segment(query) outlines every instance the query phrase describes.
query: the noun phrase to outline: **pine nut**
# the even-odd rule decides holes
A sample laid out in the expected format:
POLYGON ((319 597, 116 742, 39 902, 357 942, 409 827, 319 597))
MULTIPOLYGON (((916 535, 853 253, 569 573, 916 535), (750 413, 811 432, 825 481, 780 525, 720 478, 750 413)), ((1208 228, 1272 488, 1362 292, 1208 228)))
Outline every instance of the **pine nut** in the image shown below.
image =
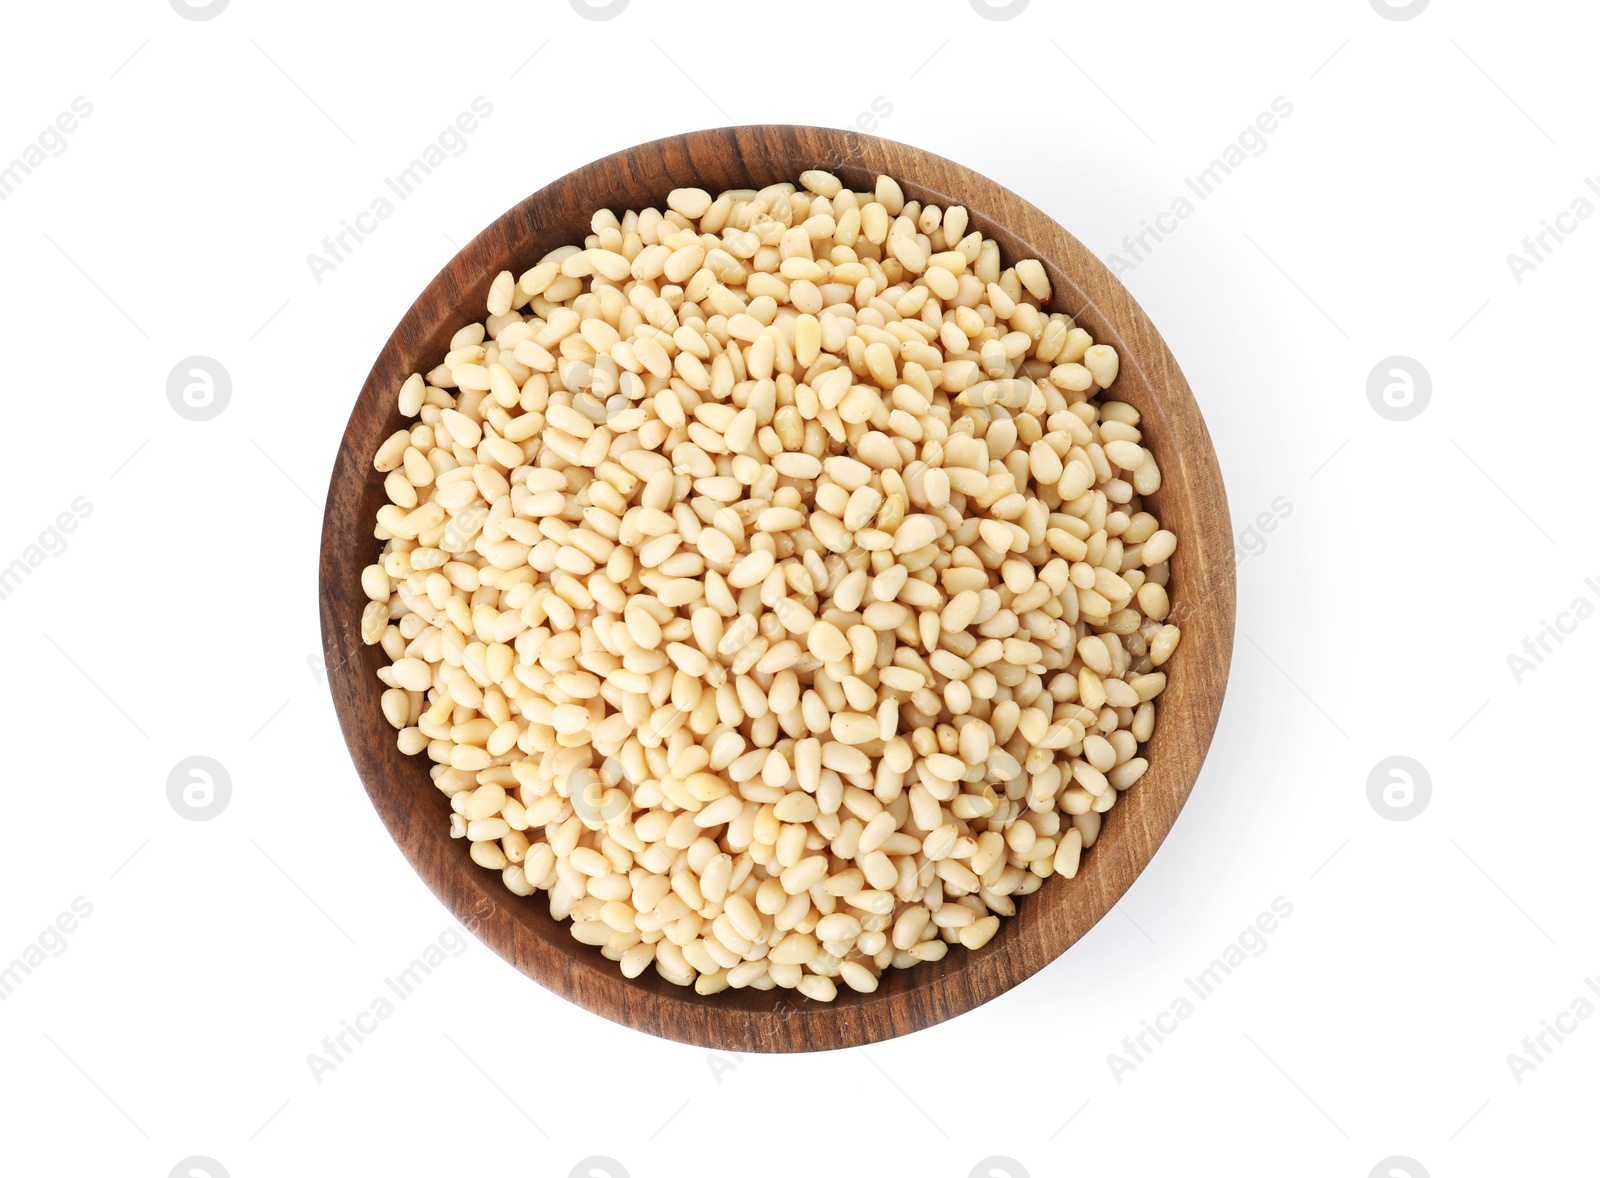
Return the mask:
POLYGON ((462 327, 435 368, 409 375, 393 395, 405 422, 373 454, 387 500, 375 513, 384 551, 361 571, 363 642, 384 648, 379 709, 404 753, 426 756, 449 804, 449 831, 516 896, 548 892, 552 912, 634 978, 648 968, 705 996, 727 989, 788 987, 817 1002, 875 990, 882 971, 985 946, 1022 896, 1050 875, 1074 876, 1120 794, 1138 784, 1180 629, 1171 622, 1175 537, 1147 507, 1162 478, 1134 405, 1101 395, 1119 379, 1118 352, 1049 307, 1051 281, 1039 259, 1002 260, 998 244, 968 231, 968 210, 910 202, 890 176, 859 194, 820 169, 757 193, 673 188, 661 212, 595 214, 587 242, 553 250, 526 272, 493 276, 482 320, 462 327))

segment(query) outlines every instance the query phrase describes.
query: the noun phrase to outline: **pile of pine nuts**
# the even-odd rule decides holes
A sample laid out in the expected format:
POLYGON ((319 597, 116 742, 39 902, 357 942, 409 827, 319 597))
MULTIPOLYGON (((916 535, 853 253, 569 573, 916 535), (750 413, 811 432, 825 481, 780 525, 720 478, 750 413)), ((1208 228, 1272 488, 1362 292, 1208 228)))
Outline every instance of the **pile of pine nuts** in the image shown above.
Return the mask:
POLYGON ((552 914, 634 978, 648 968, 706 995, 727 987, 786 988, 825 1002, 843 985, 872 992, 883 972, 985 945, 1021 897, 1055 874, 1073 877, 1119 794, 1140 780, 1168 660, 1179 640, 1165 587, 1176 539, 1142 503, 1162 481, 1132 406, 1101 394, 1116 382, 1119 356, 1049 305, 1050 280, 1037 259, 1006 265, 960 207, 918 206, 889 176, 856 193, 826 172, 805 172, 798 183, 718 194, 680 187, 661 210, 595 213, 584 245, 556 248, 520 277, 502 271, 489 288, 486 319, 460 328, 440 364, 398 388, 399 411, 415 423, 386 439, 374 457, 389 500, 376 514, 382 557, 363 571, 362 639, 386 651, 381 706, 406 754, 425 754, 472 858, 520 896, 545 891, 552 914))

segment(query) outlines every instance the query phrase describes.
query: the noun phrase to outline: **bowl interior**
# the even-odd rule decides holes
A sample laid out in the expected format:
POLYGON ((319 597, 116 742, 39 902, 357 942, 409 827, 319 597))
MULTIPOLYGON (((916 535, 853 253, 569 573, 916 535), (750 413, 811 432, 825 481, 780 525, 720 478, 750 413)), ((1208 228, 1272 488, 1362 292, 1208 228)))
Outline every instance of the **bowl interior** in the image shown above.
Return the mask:
POLYGON ((1222 480, 1200 412, 1171 354, 1131 296, 1089 251, 1036 208, 978 174, 924 151, 853 132, 778 126, 718 129, 661 140, 608 156, 559 179, 504 214, 459 254, 416 300, 378 357, 349 421, 330 482, 321 554, 321 617, 331 691, 354 762, 379 814, 411 863, 457 917, 521 971, 589 1010, 651 1033, 700 1045, 743 1051, 815 1050, 869 1043, 930 1025, 993 998, 1052 961, 1108 911, 1156 851, 1191 789, 1217 721, 1232 647, 1234 612, 1233 545, 1222 480), (520 274, 553 247, 583 241, 595 209, 661 208, 672 187, 756 188, 824 167, 855 190, 870 190, 878 173, 895 176, 909 200, 967 206, 972 227, 997 240, 1006 263, 1033 256, 1045 263, 1053 289, 1051 309, 1072 314, 1098 341, 1115 345, 1122 363, 1111 395, 1139 408, 1146 440, 1163 468, 1163 488, 1148 499, 1180 540, 1168 589, 1184 638, 1170 664, 1144 777, 1109 813, 1075 880, 1050 878, 977 953, 958 948, 940 962, 886 972, 876 993, 859 995, 842 987, 837 1002, 820 1005, 783 990, 728 990, 707 998, 666 982, 651 969, 633 981, 552 918, 541 894, 520 899, 468 858, 466 842, 447 837, 448 800, 429 781, 426 758, 403 756, 378 708, 380 651, 360 641, 360 569, 377 557, 372 521, 385 496, 370 457, 384 438, 404 425, 394 398, 404 377, 437 364, 456 329, 483 315, 489 284, 501 269, 520 274))

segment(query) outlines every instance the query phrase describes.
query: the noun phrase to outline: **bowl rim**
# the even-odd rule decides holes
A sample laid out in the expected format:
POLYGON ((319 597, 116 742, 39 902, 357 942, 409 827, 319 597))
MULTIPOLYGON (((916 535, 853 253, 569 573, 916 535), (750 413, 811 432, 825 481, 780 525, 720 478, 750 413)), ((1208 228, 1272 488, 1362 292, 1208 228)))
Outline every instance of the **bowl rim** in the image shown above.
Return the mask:
POLYGON ((498 217, 453 257, 412 303, 378 354, 347 421, 329 483, 321 541, 318 591, 327 679, 347 746, 369 799, 405 857, 438 898, 493 951, 549 990, 613 1021, 680 1042, 735 1051, 823 1050, 868 1044, 929 1026, 986 1003, 1044 968, 1101 920, 1155 855, 1193 788, 1217 724, 1231 664, 1235 602, 1233 540, 1222 476, 1198 404, 1165 342, 1129 292, 1096 256, 1049 216, 995 181, 926 150, 853 131, 788 125, 716 127, 658 139, 608 154, 549 182, 498 217), (1052 283, 1051 307, 1093 325, 1096 340, 1117 346, 1121 365, 1117 393, 1141 388, 1151 448, 1171 447, 1175 433, 1186 438, 1181 449, 1160 454, 1165 484, 1186 520, 1173 575, 1173 616, 1183 618, 1185 638, 1173 660, 1145 778, 1108 813, 1104 829, 1073 881, 1052 877, 1009 918, 986 947, 885 974, 886 984, 865 995, 842 988, 835 1003, 816 1003, 785 991, 726 990, 708 997, 671 985, 650 971, 630 981, 595 949, 575 942, 536 895, 513 903, 497 874, 475 866, 441 821, 419 821, 429 808, 448 813, 448 804, 425 775, 426 759, 401 755, 377 706, 373 651, 359 637, 359 572, 378 552, 363 502, 383 480, 371 465, 372 441, 401 427, 393 395, 405 373, 423 370, 430 335, 477 312, 495 272, 516 268, 515 250, 536 254, 554 246, 531 240, 550 228, 549 208, 582 193, 589 209, 618 206, 609 195, 620 185, 698 185, 705 160, 718 151, 737 157, 725 166, 792 182, 807 168, 894 176, 907 194, 967 206, 972 227, 1000 240, 1008 262, 1018 247, 1044 263, 1052 283), (412 764, 424 788, 396 784, 412 764), (1040 897, 1053 886, 1058 894, 1048 906, 1040 897))

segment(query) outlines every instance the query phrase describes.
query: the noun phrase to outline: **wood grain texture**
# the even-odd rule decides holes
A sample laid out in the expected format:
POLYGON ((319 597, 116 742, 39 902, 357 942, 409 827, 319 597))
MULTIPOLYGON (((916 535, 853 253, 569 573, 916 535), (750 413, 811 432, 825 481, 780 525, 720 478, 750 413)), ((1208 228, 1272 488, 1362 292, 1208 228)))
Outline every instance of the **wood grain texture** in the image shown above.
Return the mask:
POLYGON ((408 860, 443 902, 496 952, 547 988, 606 1018, 670 1039, 732 1051, 806 1051, 867 1044, 916 1030, 965 1012, 1016 985, 1064 952, 1109 910, 1159 848, 1193 786, 1217 723, 1231 659, 1235 609, 1233 541, 1221 473, 1200 411, 1169 349, 1129 293, 1086 248, 1042 212, 982 175, 919 149, 854 132, 791 126, 753 126, 702 131, 643 144, 589 164, 530 196, 487 228, 428 285, 384 346, 359 396, 343 438, 328 491, 320 565, 322 630, 331 691, 354 763, 377 811, 408 860), (879 172, 897 177, 908 199, 967 206, 973 227, 998 240, 1006 263, 1032 256, 1044 262, 1054 290, 1051 309, 1069 313, 1122 358, 1114 395, 1136 406, 1165 480, 1153 500, 1160 517, 1180 538, 1169 588, 1184 639, 1170 664, 1144 778, 1118 801, 1075 880, 1051 878, 978 953, 956 948, 941 962, 886 972, 876 993, 860 996, 843 987, 835 1004, 817 1004, 788 991, 727 991, 705 998, 648 973, 633 981, 550 917, 543 894, 521 899, 468 859, 466 842, 447 837, 448 800, 430 783, 427 759, 403 757, 379 708, 381 649, 360 642, 361 568, 377 558, 374 514, 385 498, 371 457, 382 440, 402 425, 395 394, 407 375, 436 365, 455 329, 483 316, 488 287, 497 271, 520 274, 553 247, 583 241, 593 210, 662 207, 668 190, 693 185, 712 191, 792 180, 807 168, 827 168, 856 190, 870 190, 879 172))

